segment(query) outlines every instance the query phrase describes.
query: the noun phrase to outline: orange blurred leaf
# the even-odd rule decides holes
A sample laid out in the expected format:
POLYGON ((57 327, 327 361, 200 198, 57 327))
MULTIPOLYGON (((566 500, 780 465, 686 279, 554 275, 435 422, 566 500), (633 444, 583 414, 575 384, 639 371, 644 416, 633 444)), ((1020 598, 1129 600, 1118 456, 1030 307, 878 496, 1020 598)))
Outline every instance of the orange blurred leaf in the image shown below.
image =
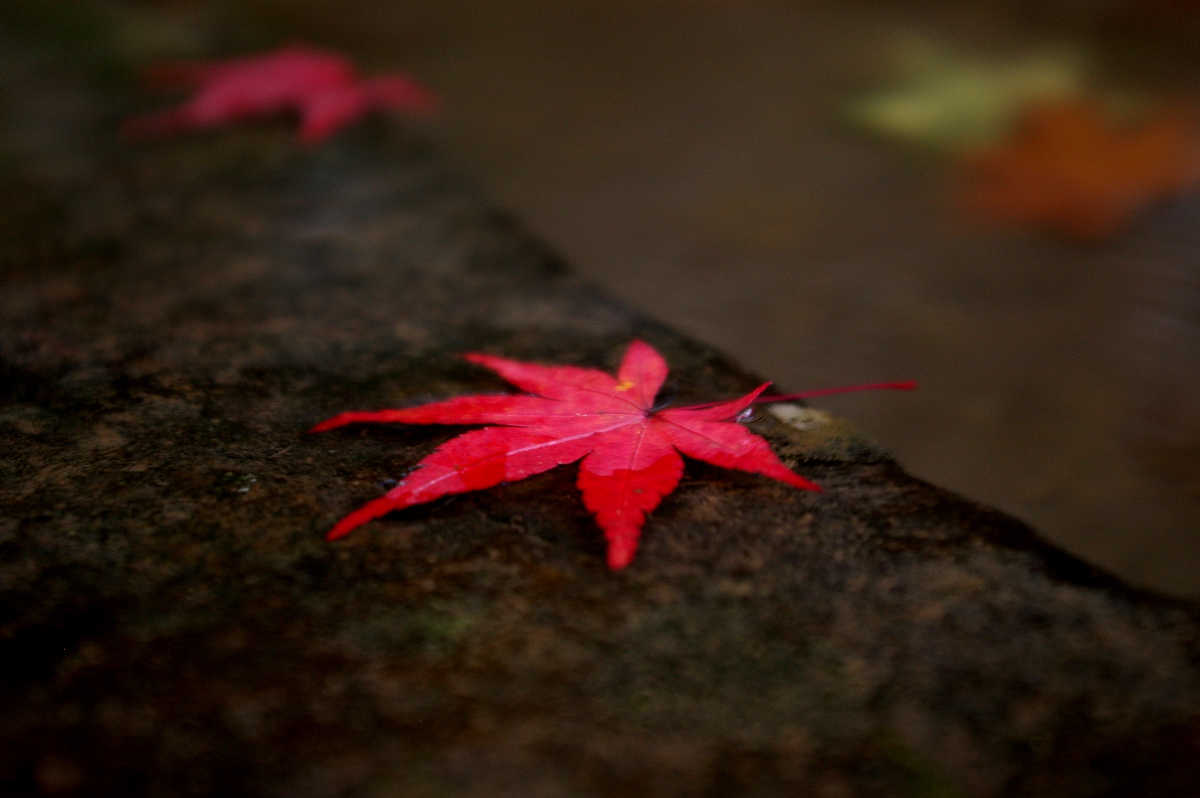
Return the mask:
POLYGON ((1031 225, 1079 240, 1101 240, 1121 230, 1147 205, 1182 192, 1200 183, 1200 130, 1196 109, 1180 105, 1161 108, 1135 125, 1118 125, 1095 105, 1081 100, 1071 100, 1029 107, 1006 142, 966 157, 959 199, 968 210, 985 218, 1031 225))

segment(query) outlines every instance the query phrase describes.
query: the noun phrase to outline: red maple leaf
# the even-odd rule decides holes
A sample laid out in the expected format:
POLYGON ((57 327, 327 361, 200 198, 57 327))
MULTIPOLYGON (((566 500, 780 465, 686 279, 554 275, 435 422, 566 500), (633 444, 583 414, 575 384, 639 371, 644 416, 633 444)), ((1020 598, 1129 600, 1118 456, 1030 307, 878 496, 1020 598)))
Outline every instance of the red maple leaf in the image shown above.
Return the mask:
POLYGON ((147 77, 154 85, 193 88, 196 94, 178 107, 130 119, 124 126, 124 133, 135 136, 159 136, 183 131, 214 127, 250 118, 292 111, 300 117, 300 139, 310 143, 318 142, 372 110, 388 108, 419 113, 431 110, 435 104, 433 96, 410 78, 400 75, 387 75, 361 80, 345 57, 332 53, 296 46, 259 55, 223 61, 164 64, 150 70, 147 77))
MULTIPOLYGON (((393 489, 341 519, 328 534, 330 541, 381 515, 446 495, 476 490, 524 478, 582 458, 577 482, 586 507, 594 514, 608 541, 608 566, 617 570, 631 562, 646 514, 677 486, 683 471, 682 454, 723 467, 762 474, 803 489, 820 490, 818 486, 787 469, 764 440, 732 420, 759 398, 769 383, 737 399, 681 408, 656 409, 652 403, 669 370, 663 357, 646 343, 636 340, 628 348, 615 377, 596 369, 539 365, 482 354, 465 355, 468 360, 488 368, 530 395, 486 395, 466 396, 406 409, 342 413, 311 428, 315 432, 361 422, 436 424, 494 424, 451 439, 419 463, 417 470, 393 489)), ((875 387, 912 388, 912 383, 894 383, 834 391, 875 387)))

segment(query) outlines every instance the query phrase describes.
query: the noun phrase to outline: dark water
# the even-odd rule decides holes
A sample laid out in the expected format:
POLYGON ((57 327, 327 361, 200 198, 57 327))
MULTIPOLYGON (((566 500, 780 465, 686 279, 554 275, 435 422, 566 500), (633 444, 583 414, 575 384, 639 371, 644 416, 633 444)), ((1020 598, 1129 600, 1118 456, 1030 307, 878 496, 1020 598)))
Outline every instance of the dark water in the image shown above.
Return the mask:
MULTIPOLYGON (((938 155, 863 136, 840 121, 838 108, 853 92, 878 86, 886 77, 885 45, 900 30, 932 36, 968 52, 1017 52, 1029 45, 1066 42, 1091 52, 1097 83, 1176 91, 1200 74, 1176 25, 1151 20, 1127 40, 1120 3, 983 4, 806 4, 761 2, 553 3, 522 0, 502 3, 352 4, 353 13, 295 3, 259 2, 274 25, 359 54, 381 66, 410 68, 442 93, 446 108, 439 134, 447 151, 583 271, 622 297, 712 342, 790 390, 909 377, 923 385, 917 394, 855 395, 819 403, 858 422, 916 474, 1022 517, 1064 546, 1143 584, 1179 592, 1200 593, 1200 226, 1200 197, 1156 209, 1126 235, 1088 248, 1013 229, 984 229, 967 223, 949 203, 947 161, 938 155)), ((1191 14, 1184 5, 1165 4, 1166 13, 1191 14)))

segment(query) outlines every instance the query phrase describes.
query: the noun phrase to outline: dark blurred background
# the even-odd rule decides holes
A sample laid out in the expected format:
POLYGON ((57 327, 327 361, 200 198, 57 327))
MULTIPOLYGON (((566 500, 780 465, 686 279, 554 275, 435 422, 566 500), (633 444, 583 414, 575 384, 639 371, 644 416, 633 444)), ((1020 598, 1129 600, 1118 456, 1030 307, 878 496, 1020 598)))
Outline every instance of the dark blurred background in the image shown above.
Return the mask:
POLYGON ((1152 203, 1127 229, 1083 243, 1027 226, 979 223, 952 202, 960 144, 906 141, 848 119, 853 101, 904 82, 896 56, 907 42, 992 64, 1018 63, 1034 52, 1066 52, 1078 90, 1144 107, 1200 89, 1198 4, 1179 2, 792 3, 749 0, 555 3, 542 0, 330 3, 251 0, 217 10, 240 25, 204 28, 214 7, 179 1, 132 6, 143 17, 146 58, 224 55, 298 41, 344 50, 370 70, 409 70, 442 96, 443 113, 429 131, 445 154, 585 274, 627 301, 715 344, 788 391, 904 377, 921 381, 917 394, 863 394, 819 400, 818 405, 851 419, 891 450, 912 473, 1019 516, 1060 544, 1145 586, 1200 595, 1200 194, 1152 203))

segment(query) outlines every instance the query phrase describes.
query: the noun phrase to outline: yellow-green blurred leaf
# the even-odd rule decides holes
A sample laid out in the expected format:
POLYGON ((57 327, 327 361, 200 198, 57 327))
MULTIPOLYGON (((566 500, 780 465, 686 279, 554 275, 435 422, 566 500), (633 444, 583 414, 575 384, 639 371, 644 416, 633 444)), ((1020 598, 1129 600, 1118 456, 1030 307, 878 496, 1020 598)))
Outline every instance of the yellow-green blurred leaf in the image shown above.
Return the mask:
POLYGON ((1033 52, 1005 60, 986 61, 967 58, 919 38, 898 44, 893 59, 899 77, 891 87, 856 99, 847 105, 847 116, 853 123, 880 135, 940 149, 963 150, 990 142, 1003 135, 1022 107, 1034 102, 1075 94, 1083 88, 1086 70, 1082 53, 1066 48, 1033 52))

